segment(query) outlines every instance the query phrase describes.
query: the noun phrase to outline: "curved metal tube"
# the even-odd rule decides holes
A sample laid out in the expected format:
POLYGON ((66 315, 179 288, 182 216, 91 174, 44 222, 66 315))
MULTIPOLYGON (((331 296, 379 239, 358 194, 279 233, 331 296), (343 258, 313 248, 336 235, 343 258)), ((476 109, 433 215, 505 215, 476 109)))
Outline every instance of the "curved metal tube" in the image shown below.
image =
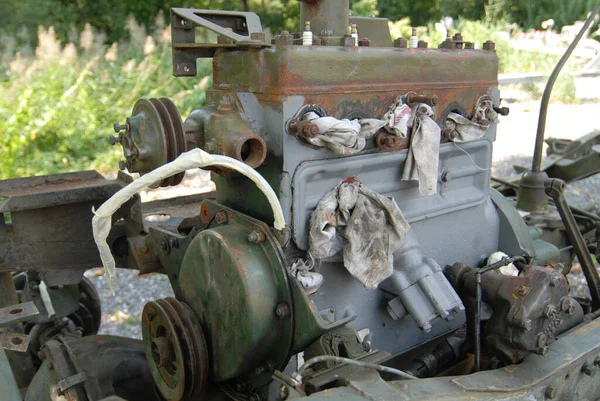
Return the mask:
POLYGON ((597 5, 588 17, 584 25, 566 51, 554 69, 546 85, 542 98, 540 112, 538 122, 536 137, 535 147, 532 166, 532 171, 537 172, 541 171, 542 157, 547 114, 550 97, 553 87, 557 79, 559 74, 584 34, 589 28, 598 12, 600 12, 600 2, 597 5))

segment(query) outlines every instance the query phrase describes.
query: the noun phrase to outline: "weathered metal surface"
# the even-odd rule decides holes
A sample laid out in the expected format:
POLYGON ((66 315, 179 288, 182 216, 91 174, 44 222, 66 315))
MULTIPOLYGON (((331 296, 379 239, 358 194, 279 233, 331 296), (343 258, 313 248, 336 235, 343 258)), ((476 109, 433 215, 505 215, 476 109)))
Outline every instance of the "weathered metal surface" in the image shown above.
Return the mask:
MULTIPOLYGON (((60 276, 59 284, 78 284, 84 269, 102 265, 93 238, 90 221, 93 216, 92 207, 98 207, 125 184, 119 180, 106 180, 95 171, 84 172, 6 180, 0 183, 0 196, 7 198, 0 205, 3 218, 0 227, 0 269, 17 270, 33 269, 43 272, 61 270, 70 277, 60 276), (64 225, 69 222, 68 228, 64 225)), ((109 239, 110 242, 123 235, 122 226, 116 225, 109 239)), ((44 277, 49 286, 55 285, 54 276, 44 277)), ((120 217, 126 217, 126 213, 119 211, 120 217)), ((127 209, 131 204, 127 204, 123 209, 127 209)))
POLYGON ((211 10, 171 8, 171 27, 173 58, 173 75, 178 76, 197 76, 196 58, 205 57, 213 57, 216 51, 220 49, 230 49, 238 47, 261 47, 270 45, 264 43, 264 36, 259 18, 255 13, 211 10), (220 43, 196 43, 195 27, 205 28, 220 35, 220 43))
POLYGON ((0 328, 5 327, 11 326, 34 318, 40 314, 37 308, 33 302, 30 301, 25 303, 17 304, 6 307, 0 309, 0 328))
POLYGON ((27 352, 30 340, 30 336, 14 332, 7 331, 5 332, 0 332, 0 338, 1 346, 5 349, 11 351, 23 352, 27 352))
POLYGON ((142 317, 142 330, 146 355, 154 380, 162 394, 170 401, 180 401, 185 396, 193 396, 198 394, 205 388, 209 368, 208 353, 202 329, 190 309, 185 305, 172 298, 146 303, 142 317))
POLYGON ((330 389, 311 395, 310 399, 314 401, 337 399, 351 400, 378 399, 389 399, 406 401, 415 400, 424 401, 444 399, 460 401, 476 400, 539 400, 572 398, 593 400, 600 397, 600 389, 595 378, 588 376, 585 372, 584 365, 593 366, 600 353, 600 321, 595 320, 568 333, 549 346, 548 353, 544 356, 533 354, 529 356, 520 364, 464 376, 455 376, 405 381, 384 382, 378 375, 372 375, 368 371, 355 369, 355 376, 351 376, 346 387, 330 389), (554 396, 548 398, 549 392, 554 396))
POLYGON ((200 318, 201 323, 205 330, 209 344, 212 375, 216 381, 225 381, 242 374, 252 374, 252 369, 257 369, 261 363, 268 363, 271 367, 261 374, 254 373, 258 379, 265 378, 265 373, 284 366, 287 362, 292 345, 294 314, 288 280, 283 263, 283 255, 265 224, 206 200, 209 216, 215 216, 218 212, 227 213, 227 219, 220 219, 221 225, 215 221, 192 240, 183 260, 178 276, 184 300, 200 318), (249 234, 259 230, 266 240, 258 243, 249 241, 249 234), (276 314, 277 306, 283 303, 287 305, 289 313, 280 316, 276 314))
POLYGON ((9 361, 3 347, 0 347, 0 390, 2 394, 3 400, 10 401, 22 401, 18 386, 13 375, 9 361))

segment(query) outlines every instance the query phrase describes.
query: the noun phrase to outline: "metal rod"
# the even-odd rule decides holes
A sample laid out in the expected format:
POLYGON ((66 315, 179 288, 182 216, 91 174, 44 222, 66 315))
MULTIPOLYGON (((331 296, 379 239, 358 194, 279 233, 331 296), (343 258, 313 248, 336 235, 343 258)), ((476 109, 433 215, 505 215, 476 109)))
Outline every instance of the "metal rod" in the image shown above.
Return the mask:
POLYGON ((300 368, 296 376, 302 377, 305 371, 310 367, 317 363, 324 362, 333 362, 344 363, 349 365, 353 365, 361 367, 370 368, 387 373, 393 374, 409 380, 418 380, 419 378, 400 370, 381 365, 361 361, 347 358, 330 355, 323 355, 314 357, 306 361, 300 368))
POLYGON ((596 268, 596 264, 593 260, 590 253, 585 240, 570 209, 564 196, 565 182, 559 179, 552 179, 545 182, 546 193, 551 196, 554 201, 566 231, 569 241, 574 247, 583 272, 586 279, 592 300, 592 306, 594 310, 600 308, 600 275, 596 268))
POLYGON ((554 85, 557 79, 559 74, 579 42, 592 23, 595 17, 600 10, 600 1, 598 4, 590 14, 581 29, 556 66, 548 80, 542 98, 536 136, 535 148, 532 165, 532 171, 537 172, 541 171, 542 156, 547 114, 550 97, 554 85))
MULTIPOLYGON (((596 221, 600 221, 600 216, 597 215, 575 206, 569 205, 569 207, 573 213, 581 215, 587 217, 596 221)), ((514 189, 518 189, 518 185, 509 181, 504 180, 497 177, 491 177, 491 180, 499 183, 506 186, 514 189)), ((553 199, 550 197, 552 203, 554 203, 553 199)))

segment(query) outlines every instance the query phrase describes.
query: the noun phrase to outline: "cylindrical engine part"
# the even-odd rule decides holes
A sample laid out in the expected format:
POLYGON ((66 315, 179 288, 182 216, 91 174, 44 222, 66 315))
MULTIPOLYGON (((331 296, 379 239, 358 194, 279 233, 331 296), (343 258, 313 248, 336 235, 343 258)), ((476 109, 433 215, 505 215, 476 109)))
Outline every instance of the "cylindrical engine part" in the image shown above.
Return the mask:
POLYGON ((348 33, 349 21, 349 0, 301 0, 300 11, 300 18, 301 24, 300 31, 304 30, 305 21, 310 21, 312 32, 318 36, 342 36, 348 33))
POLYGON ((264 161, 266 157, 267 151, 266 143, 261 137, 251 134, 237 133, 239 134, 232 134, 230 138, 229 145, 224 150, 225 155, 236 159, 248 165, 253 168, 259 167, 264 161))

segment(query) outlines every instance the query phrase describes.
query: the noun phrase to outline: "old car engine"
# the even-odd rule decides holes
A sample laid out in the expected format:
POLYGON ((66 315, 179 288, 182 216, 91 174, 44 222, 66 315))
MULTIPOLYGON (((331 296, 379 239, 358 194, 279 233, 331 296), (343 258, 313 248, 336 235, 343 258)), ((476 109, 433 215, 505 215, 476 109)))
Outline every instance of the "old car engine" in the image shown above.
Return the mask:
MULTIPOLYGON (((386 18, 349 17, 349 0, 302 0, 300 33, 281 32, 268 42, 256 13, 173 8, 171 14, 174 76, 195 77, 197 58, 213 58, 213 85, 206 95, 206 103, 183 118, 171 99, 138 99, 125 123, 116 125, 111 141, 124 147, 120 169, 144 176, 169 171, 147 187, 179 185, 185 173, 177 164, 198 154, 208 167, 215 154, 254 170, 275 193, 286 227, 275 227, 274 205, 258 181, 223 164, 209 167, 217 190, 209 194, 144 204, 135 196, 122 199, 113 216, 108 248, 117 266, 168 275, 175 296, 146 303, 142 316, 143 343, 132 343, 108 337, 80 337, 99 330, 71 316, 80 308, 78 284, 84 267, 101 263, 96 253, 68 270, 55 269, 63 281, 48 281, 49 272, 36 273, 36 262, 18 267, 19 240, 8 247, 2 266, 27 271, 21 302, 32 301, 43 314, 49 304, 28 283, 49 283, 55 300, 70 288, 76 300, 62 303, 63 331, 48 327, 44 338, 25 325, 25 334, 35 337, 37 375, 27 391, 26 400, 51 400, 44 387, 73 400, 95 400, 114 395, 131 399, 184 400, 228 398, 257 401, 326 396, 380 399, 472 399, 491 391, 521 399, 543 399, 579 386, 589 399, 600 398, 600 387, 572 375, 557 384, 547 384, 567 370, 596 371, 599 329, 596 319, 600 279, 588 251, 599 219, 592 208, 574 207, 563 197, 564 183, 558 179, 524 178, 520 191, 512 182, 491 186, 492 153, 497 123, 509 113, 500 103, 497 55, 492 41, 475 45, 456 33, 435 47, 413 38, 392 40, 386 18), (590 300, 570 295, 568 276, 576 254, 590 286, 590 300), (116 377, 128 360, 139 373, 128 378, 146 391, 129 391, 116 377), (581 325, 591 334, 585 342, 572 341, 581 325), (170 216, 163 223, 145 219, 150 214, 170 216), (532 364, 549 370, 531 379, 532 364), (106 357, 90 368, 94 349, 106 357), (570 367, 560 358, 573 355, 570 367), (147 365, 140 362, 143 348, 147 365)), ((92 196, 76 198, 87 210, 126 191, 131 178, 122 172, 117 184, 92 196)), ((76 233, 87 248, 98 235, 87 225, 76 233)), ((15 228, 24 209, 6 202, 3 211, 13 212, 15 228)), ((14 198, 21 192, 4 190, 14 198)))

